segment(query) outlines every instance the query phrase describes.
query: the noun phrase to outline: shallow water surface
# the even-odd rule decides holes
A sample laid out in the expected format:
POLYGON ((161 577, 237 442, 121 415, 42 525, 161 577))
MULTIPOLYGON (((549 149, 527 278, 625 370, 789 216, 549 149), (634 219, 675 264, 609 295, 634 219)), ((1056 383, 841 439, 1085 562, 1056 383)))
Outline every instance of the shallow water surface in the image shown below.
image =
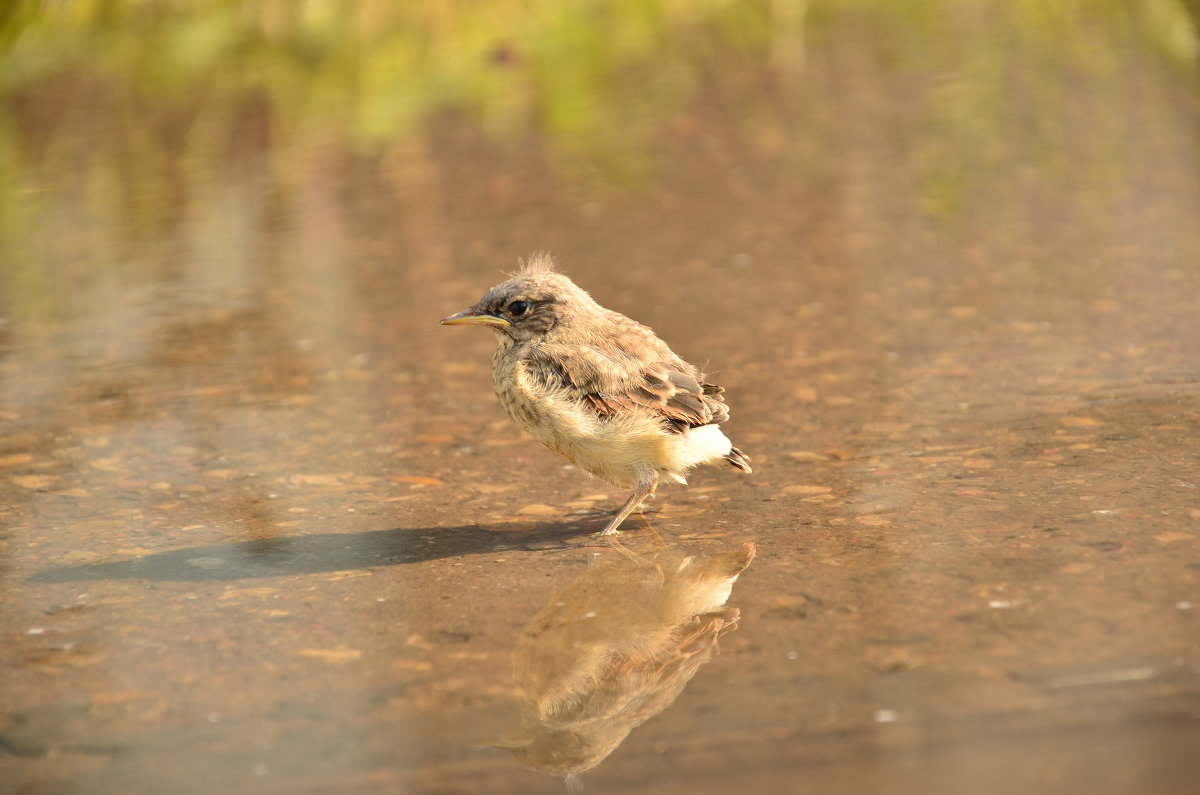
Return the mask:
POLYGON ((115 17, 5 21, 4 197, 0 217, 0 792, 563 792, 563 775, 595 792, 1186 793, 1200 774, 1200 135, 1194 31, 1182 6, 942 3, 717 3, 583 19, 534 2, 511 20, 456 6, 452 25, 431 5, 406 22, 382 7, 293 17, 268 3, 115 17), (712 467, 660 492, 651 511, 627 523, 619 547, 579 546, 626 497, 520 435, 491 394, 489 333, 436 326, 540 248, 604 305, 643 321, 727 390, 730 438, 754 458, 754 475, 712 467))

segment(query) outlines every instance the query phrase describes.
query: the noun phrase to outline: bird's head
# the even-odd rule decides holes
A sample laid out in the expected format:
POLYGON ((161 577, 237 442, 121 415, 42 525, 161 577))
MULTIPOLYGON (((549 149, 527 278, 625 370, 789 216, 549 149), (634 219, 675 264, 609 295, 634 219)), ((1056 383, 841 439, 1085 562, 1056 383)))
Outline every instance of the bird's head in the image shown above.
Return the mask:
POLYGON ((522 270, 508 280, 491 288, 474 306, 444 318, 439 323, 443 325, 483 325, 517 342, 541 338, 568 324, 571 318, 596 305, 589 295, 577 286, 566 276, 553 270, 553 262, 544 255, 537 255, 525 264, 522 270))

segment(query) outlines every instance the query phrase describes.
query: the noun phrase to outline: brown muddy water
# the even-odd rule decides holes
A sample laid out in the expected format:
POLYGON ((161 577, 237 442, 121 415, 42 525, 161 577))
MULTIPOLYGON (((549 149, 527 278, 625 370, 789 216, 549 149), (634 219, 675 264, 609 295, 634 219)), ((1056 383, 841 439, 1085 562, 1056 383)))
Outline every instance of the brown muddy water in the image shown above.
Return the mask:
POLYGON ((6 19, 0 270, 0 793, 556 793, 569 781, 591 792, 1002 793, 1193 793, 1200 773, 1200 120, 1195 37, 1183 4, 1047 3, 706 3, 579 20, 542 2, 482 21, 475 5, 431 4, 414 17, 442 44, 409 59, 407 22, 378 7, 295 19, 277 5, 224 3, 90 19, 47 8, 6 19), (491 394, 491 334, 436 326, 540 248, 604 305, 643 321, 727 389, 730 438, 754 458, 754 475, 710 467, 660 495, 614 549, 578 547, 626 497, 520 435, 491 394))

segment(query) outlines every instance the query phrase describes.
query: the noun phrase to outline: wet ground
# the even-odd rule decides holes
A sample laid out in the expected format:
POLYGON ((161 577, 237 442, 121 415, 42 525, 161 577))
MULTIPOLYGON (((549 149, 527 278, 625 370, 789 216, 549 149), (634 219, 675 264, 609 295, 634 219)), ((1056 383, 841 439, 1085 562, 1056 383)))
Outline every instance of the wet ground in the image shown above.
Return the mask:
MULTIPOLYGON (((552 120, 496 130, 468 108, 439 108, 408 133, 365 140, 338 118, 272 116, 272 94, 139 103, 93 74, 68 70, 7 90, 9 153, 0 308, 0 793, 261 792, 558 793, 573 773, 593 792, 1190 793, 1200 772, 1200 135, 1196 73, 1154 21, 1052 16, 1029 30, 985 3, 937 20, 913 17, 901 34, 868 13, 816 13, 797 39, 781 23, 764 51, 693 33, 671 41, 672 93, 640 106, 638 73, 622 65, 584 130, 552 120), (576 547, 625 497, 521 436, 490 391, 491 334, 437 325, 539 248, 603 303, 649 325, 727 390, 730 438, 754 458, 754 475, 712 467, 660 492, 652 513, 627 524, 622 549, 576 547)), ((522 68, 520 47, 494 49, 490 68, 522 68)))

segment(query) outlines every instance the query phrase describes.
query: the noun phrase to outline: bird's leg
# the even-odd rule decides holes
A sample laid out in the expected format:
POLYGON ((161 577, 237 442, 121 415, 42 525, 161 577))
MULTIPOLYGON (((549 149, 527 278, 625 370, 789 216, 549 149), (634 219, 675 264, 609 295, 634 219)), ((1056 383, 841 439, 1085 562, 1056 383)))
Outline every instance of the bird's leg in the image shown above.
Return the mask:
POLYGON ((648 497, 654 494, 658 481, 657 474, 652 474, 648 479, 640 482, 624 505, 607 525, 598 535, 605 536, 615 534, 621 523, 648 497))
POLYGON ((639 504, 632 514, 640 518, 652 513, 658 512, 659 507, 652 505, 652 501, 656 500, 656 493, 652 492, 639 504))
POLYGON ((636 567, 651 570, 655 573, 657 581, 661 582, 664 576, 661 565, 647 556, 629 549, 619 540, 618 534, 604 538, 608 545, 627 559, 636 567))
POLYGON ((643 513, 639 513, 637 517, 644 529, 651 537, 656 546, 660 548, 665 548, 670 546, 664 542, 659 534, 654 530, 649 521, 643 513))

